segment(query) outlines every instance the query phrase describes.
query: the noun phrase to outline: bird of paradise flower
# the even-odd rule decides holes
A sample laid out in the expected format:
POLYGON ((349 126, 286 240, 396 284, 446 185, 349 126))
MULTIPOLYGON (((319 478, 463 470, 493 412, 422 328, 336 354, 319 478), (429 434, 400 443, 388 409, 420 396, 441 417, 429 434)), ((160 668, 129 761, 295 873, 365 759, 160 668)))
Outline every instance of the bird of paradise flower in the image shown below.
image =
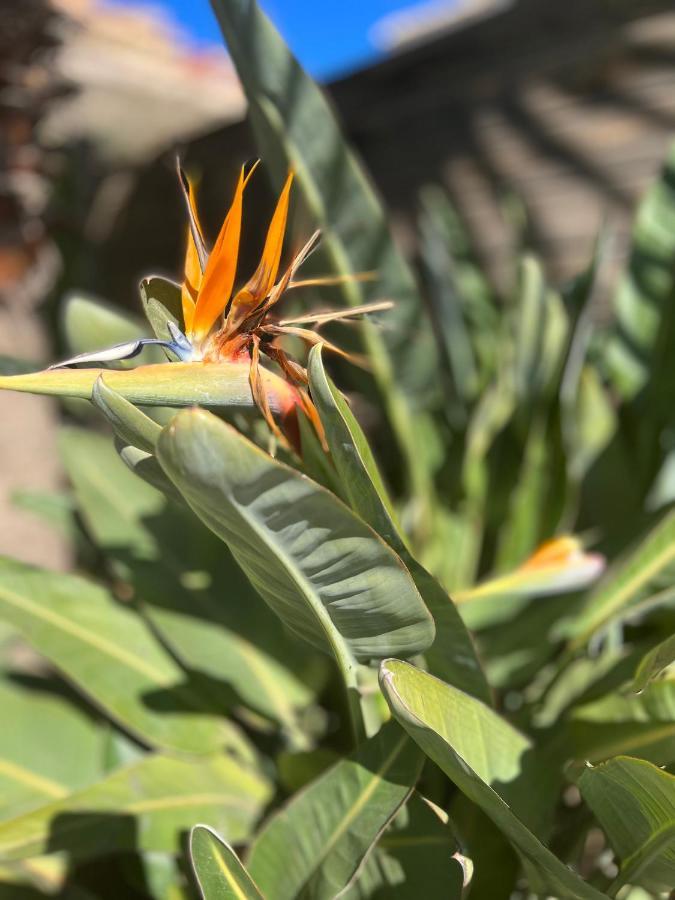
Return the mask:
POLYGON ((213 363, 249 362, 249 381, 253 399, 274 435, 284 443, 289 443, 271 412, 265 381, 261 374, 261 354, 276 363, 292 388, 295 401, 312 423, 323 443, 323 429, 309 394, 307 370, 290 356, 280 343, 284 336, 293 336, 311 346, 320 343, 328 350, 357 363, 363 361, 332 343, 307 325, 316 328, 328 322, 342 321, 391 308, 391 301, 381 301, 336 311, 318 313, 283 319, 274 318, 273 312, 283 295, 290 290, 305 287, 337 284, 346 279, 367 278, 368 274, 318 278, 296 279, 297 272, 320 242, 320 231, 315 231, 279 277, 293 175, 289 173, 276 205, 267 233, 260 261, 254 273, 242 287, 234 292, 242 225, 244 190, 259 162, 250 167, 242 166, 231 205, 209 253, 198 214, 194 185, 178 163, 178 175, 185 199, 189 223, 181 296, 184 330, 169 320, 167 324, 171 339, 141 338, 92 353, 82 353, 49 367, 55 369, 90 363, 106 363, 133 358, 147 345, 160 345, 178 361, 213 363))

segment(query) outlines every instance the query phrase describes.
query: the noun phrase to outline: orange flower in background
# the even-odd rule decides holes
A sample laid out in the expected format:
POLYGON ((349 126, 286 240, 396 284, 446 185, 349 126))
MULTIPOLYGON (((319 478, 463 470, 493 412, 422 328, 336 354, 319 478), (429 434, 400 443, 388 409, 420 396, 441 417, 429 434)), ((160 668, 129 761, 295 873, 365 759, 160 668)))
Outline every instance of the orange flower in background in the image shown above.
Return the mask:
POLYGON ((253 275, 239 288, 235 290, 241 234, 245 188, 258 165, 257 161, 252 167, 241 169, 231 204, 212 248, 208 250, 198 213, 194 186, 178 164, 178 173, 186 204, 189 222, 181 295, 183 330, 178 329, 173 322, 167 323, 172 339, 144 338, 90 354, 82 354, 60 363, 56 367, 121 360, 137 355, 145 345, 159 344, 178 360, 185 363, 221 363, 250 361, 249 381, 254 400, 274 434, 286 442, 271 412, 260 367, 261 354, 277 365, 296 393, 297 403, 312 422, 323 443, 322 427, 307 390, 308 379, 306 370, 286 353, 280 342, 287 335, 299 338, 309 345, 322 343, 326 349, 359 364, 359 359, 327 341, 308 325, 316 328, 327 322, 344 320, 392 307, 391 301, 383 301, 339 311, 311 314, 283 320, 272 318, 273 310, 286 291, 300 287, 331 285, 350 279, 364 279, 368 274, 296 280, 297 271, 319 243, 321 233, 316 230, 279 277, 293 178, 291 171, 283 187, 270 223, 259 263, 253 275))
POLYGON ((600 554, 586 552, 580 539, 570 535, 564 535, 545 542, 524 562, 510 573, 484 582, 476 587, 453 595, 456 602, 462 603, 499 595, 544 596, 558 594, 583 588, 594 582, 605 570, 605 558, 600 554))

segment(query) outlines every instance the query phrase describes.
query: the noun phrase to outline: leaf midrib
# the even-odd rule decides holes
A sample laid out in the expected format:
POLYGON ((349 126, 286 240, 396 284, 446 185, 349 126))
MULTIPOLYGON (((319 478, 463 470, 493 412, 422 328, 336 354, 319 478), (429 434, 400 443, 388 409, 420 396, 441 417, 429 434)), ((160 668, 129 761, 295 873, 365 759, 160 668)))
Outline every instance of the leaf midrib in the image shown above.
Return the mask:
POLYGON ((299 887, 298 894, 307 885, 320 869, 323 863, 338 842, 343 836, 371 797, 410 739, 404 733, 392 750, 383 762, 381 766, 374 774, 356 801, 337 824, 330 837, 322 846, 322 852, 313 869, 299 887))
POLYGON ((0 775, 4 775, 10 779, 25 785, 52 798, 61 798, 67 796, 69 792, 68 788, 61 784, 55 781, 30 770, 12 761, 5 759, 0 759, 0 775))
POLYGON ((129 668, 142 674, 161 687, 173 687, 172 676, 150 665, 144 660, 134 656, 102 637, 65 618, 53 610, 45 608, 3 586, 0 586, 0 599, 34 616, 52 624, 64 632, 112 657, 123 663, 129 668))
MULTIPOLYGON (((259 522, 257 516, 247 507, 237 503, 227 485, 225 485, 224 495, 230 507, 238 513, 268 550, 273 558, 277 559, 283 568, 287 569, 294 583, 298 586, 308 605, 314 613, 330 647, 338 659, 352 655, 347 642, 341 635, 320 598, 319 591, 315 590, 311 582, 301 571, 290 553, 285 552, 267 536, 265 525, 259 522)), ((217 522, 217 518, 209 510, 204 510, 209 520, 217 522)), ((202 508, 198 498, 193 497, 193 502, 197 510, 202 508)), ((236 555, 240 555, 234 542, 231 542, 233 551, 236 555)))
MULTIPOLYGON (((245 810, 253 811, 258 807, 254 800, 249 801, 235 795, 215 793, 196 793, 183 795, 154 798, 120 805, 91 807, 77 805, 64 811, 92 815, 109 813, 122 814, 129 813, 138 815, 155 811, 188 808, 209 805, 219 806, 224 803, 245 810)), ((41 839, 42 830, 38 829, 12 843, 3 843, 0 839, 0 857, 21 847, 30 846, 41 839)), ((59 835, 79 830, 83 823, 75 818, 68 823, 59 826, 59 835)), ((22 820, 28 820, 36 814, 44 812, 44 808, 23 815, 17 819, 11 819, 0 824, 0 833, 3 826, 11 824, 15 827, 22 820)), ((56 803, 52 805, 60 810, 61 804, 56 803)), ((98 802, 93 798, 92 803, 98 802)), ((72 796, 77 800, 77 795, 72 796)))

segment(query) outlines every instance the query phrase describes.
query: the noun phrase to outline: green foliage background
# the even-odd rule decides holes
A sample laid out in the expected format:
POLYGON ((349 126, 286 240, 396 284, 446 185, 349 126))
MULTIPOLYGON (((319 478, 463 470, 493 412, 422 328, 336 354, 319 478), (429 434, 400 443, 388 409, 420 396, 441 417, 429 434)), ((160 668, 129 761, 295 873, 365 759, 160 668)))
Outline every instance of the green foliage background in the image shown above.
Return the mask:
MULTIPOLYGON (((675 884, 675 592, 675 479, 672 375, 675 341, 675 152, 638 210, 631 256, 603 325, 593 311, 603 239, 583 274, 559 291, 548 283, 537 258, 523 256, 513 297, 498 298, 477 267, 443 191, 430 187, 420 199, 420 270, 415 277, 390 238, 385 213, 320 93, 252 0, 213 0, 247 97, 261 155, 277 182, 294 167, 300 204, 326 237, 318 267, 331 274, 378 271, 377 283, 345 282, 340 302, 355 305, 382 294, 398 301, 393 315, 358 327, 373 373, 349 376, 353 406, 335 386, 316 347, 308 360, 310 387, 331 453, 327 455, 303 426, 303 459, 266 453, 267 437, 241 410, 242 397, 198 385, 211 411, 169 408, 190 404, 194 383, 164 384, 138 402, 133 370, 114 390, 105 378, 76 390, 48 375, 0 379, 0 386, 89 397, 111 428, 70 399, 59 448, 71 487, 64 495, 17 498, 68 536, 77 560, 77 575, 50 574, 7 559, 0 561, 0 688, 5 716, 0 735, 0 898, 133 898, 358 898, 659 897, 675 884), (572 532, 586 536, 612 563, 599 583, 585 590, 528 588, 517 569, 544 540, 572 532), (354 414, 361 397, 382 411, 374 452, 354 414)), ((141 322, 81 297, 64 310, 65 332, 73 353, 144 334, 141 322)), ((143 285, 143 305, 156 334, 179 312, 174 287, 152 278, 143 285)))

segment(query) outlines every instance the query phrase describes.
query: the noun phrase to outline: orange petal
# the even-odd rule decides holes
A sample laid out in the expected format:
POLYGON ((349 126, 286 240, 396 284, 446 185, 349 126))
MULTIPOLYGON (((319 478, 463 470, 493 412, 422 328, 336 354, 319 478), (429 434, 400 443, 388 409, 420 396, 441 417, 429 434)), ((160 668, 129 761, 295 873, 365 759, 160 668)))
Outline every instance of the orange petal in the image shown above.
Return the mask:
POLYGON ((290 172, 281 193, 269 227, 263 252, 257 269, 244 289, 249 291, 256 302, 265 298, 274 284, 278 273, 286 226, 293 172, 290 172))
POLYGON ((235 297, 227 321, 229 332, 234 331, 244 318, 267 296, 274 285, 278 273, 286 226, 293 173, 290 172, 278 200, 268 231, 262 255, 258 267, 251 278, 235 297))
POLYGON ((533 554, 520 566, 520 571, 532 571, 562 566, 583 554, 583 548, 580 540, 574 536, 564 535, 545 542, 537 548, 533 554))
POLYGON ((185 333, 189 335, 192 331, 195 307, 202 280, 202 272, 198 253, 191 229, 188 229, 186 254, 184 268, 184 279, 181 292, 184 326, 185 333))
POLYGON ((226 216, 215 244, 208 259, 196 305, 192 330, 195 337, 200 339, 206 336, 216 320, 223 312, 229 301, 236 273, 241 227, 244 188, 253 170, 245 176, 245 167, 242 167, 232 204, 226 216))

